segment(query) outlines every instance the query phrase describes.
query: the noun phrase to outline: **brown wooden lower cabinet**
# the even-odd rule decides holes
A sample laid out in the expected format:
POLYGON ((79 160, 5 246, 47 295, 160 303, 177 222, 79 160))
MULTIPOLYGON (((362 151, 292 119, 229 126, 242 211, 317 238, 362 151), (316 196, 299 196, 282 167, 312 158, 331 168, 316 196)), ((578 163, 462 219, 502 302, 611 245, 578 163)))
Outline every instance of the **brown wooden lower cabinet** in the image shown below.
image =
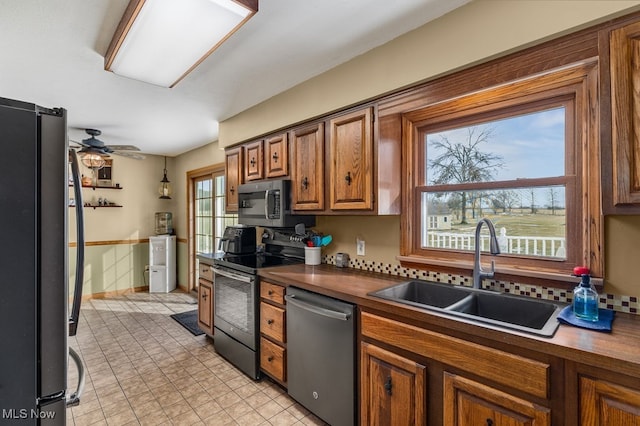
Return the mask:
POLYGON ((213 279, 213 273, 211 265, 209 265, 200 261, 198 268, 198 327, 207 334, 211 336, 214 334, 214 302, 213 279))
POLYGON ((426 371, 425 367, 413 361, 368 343, 362 342, 361 347, 361 425, 423 425, 426 421, 426 371))
POLYGON ((618 385, 604 380, 585 377, 580 377, 580 426, 588 426, 623 425, 627 426, 640 425, 640 390, 618 385))
POLYGON ((285 291, 284 286, 262 280, 260 284, 260 294, 261 298, 260 307, 260 369, 265 373, 285 387, 287 379, 286 375, 287 367, 286 332, 286 306, 284 297, 285 291))
POLYGON ((444 372, 444 390, 443 394, 444 408, 443 417, 445 425, 468 426, 516 426, 520 425, 541 426, 551 424, 550 410, 531 402, 514 396, 461 376, 444 372))

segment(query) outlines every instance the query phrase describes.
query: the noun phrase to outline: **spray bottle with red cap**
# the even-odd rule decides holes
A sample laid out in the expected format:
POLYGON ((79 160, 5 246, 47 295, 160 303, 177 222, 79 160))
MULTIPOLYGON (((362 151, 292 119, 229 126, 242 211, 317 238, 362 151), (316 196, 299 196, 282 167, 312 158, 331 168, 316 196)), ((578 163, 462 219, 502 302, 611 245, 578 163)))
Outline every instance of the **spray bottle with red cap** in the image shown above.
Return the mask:
POLYGON ((573 275, 581 277, 581 283, 574 289, 573 300, 573 312, 577 318, 589 321, 598 321, 598 295, 590 282, 590 272, 589 268, 582 266, 576 266, 573 271, 573 275))

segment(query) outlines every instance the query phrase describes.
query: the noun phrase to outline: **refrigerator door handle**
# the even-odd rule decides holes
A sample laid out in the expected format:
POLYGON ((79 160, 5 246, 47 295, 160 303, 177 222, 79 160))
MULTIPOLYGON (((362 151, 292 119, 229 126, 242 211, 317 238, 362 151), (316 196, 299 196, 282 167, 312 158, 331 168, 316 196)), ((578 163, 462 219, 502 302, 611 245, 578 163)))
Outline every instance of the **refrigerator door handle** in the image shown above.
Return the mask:
POLYGON ((69 355, 73 360, 77 366, 78 374, 78 384, 75 392, 67 397, 66 404, 68 406, 74 406, 79 405, 80 401, 80 397, 83 393, 85 382, 85 376, 83 364, 81 359, 78 355, 73 348, 69 347, 69 355))
POLYGON ((76 208, 76 231, 77 237, 75 282, 74 293, 71 315, 69 319, 69 336, 75 336, 76 334, 80 311, 81 300, 83 291, 84 255, 84 218, 83 213, 82 190, 78 165, 78 158, 75 150, 69 148, 69 160, 71 167, 76 208))

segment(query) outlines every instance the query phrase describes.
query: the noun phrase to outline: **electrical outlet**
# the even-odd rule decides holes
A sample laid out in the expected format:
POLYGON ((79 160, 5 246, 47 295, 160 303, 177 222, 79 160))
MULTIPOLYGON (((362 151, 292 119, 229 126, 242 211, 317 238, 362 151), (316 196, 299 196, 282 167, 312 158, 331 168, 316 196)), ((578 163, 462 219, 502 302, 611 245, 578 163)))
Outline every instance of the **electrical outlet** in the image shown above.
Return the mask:
POLYGON ((365 242, 363 239, 357 238, 356 241, 356 254, 360 256, 365 256, 365 242))

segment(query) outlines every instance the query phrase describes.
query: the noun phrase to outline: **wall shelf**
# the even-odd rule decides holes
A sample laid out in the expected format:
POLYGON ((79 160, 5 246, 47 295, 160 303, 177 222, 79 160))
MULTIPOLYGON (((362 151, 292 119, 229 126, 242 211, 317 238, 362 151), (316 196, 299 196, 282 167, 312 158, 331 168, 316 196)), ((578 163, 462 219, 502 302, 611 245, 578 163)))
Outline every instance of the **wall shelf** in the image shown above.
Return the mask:
POLYGON ((117 190, 124 189, 120 186, 114 186, 96 185, 97 186, 91 185, 84 185, 83 183, 82 187, 85 188, 90 188, 94 190, 97 189, 115 189, 117 190))

